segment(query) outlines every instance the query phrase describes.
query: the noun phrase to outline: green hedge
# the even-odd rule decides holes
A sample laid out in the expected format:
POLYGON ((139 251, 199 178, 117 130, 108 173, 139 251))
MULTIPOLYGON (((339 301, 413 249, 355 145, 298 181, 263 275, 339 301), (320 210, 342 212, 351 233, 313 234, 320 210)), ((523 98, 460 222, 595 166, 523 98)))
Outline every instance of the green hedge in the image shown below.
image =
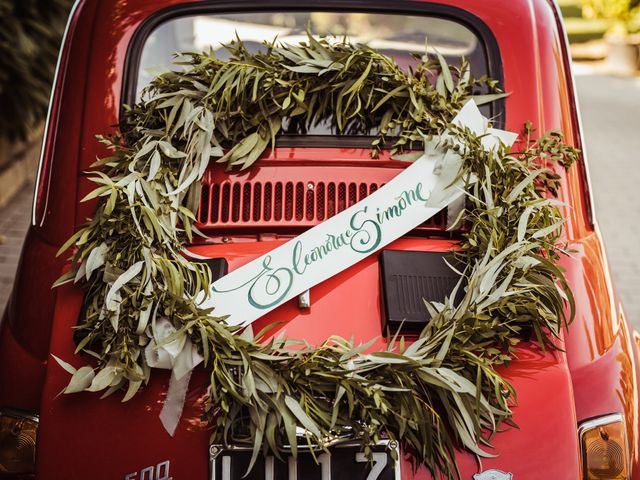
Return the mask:
POLYGON ((31 130, 43 120, 46 114, 52 80, 62 35, 72 0, 0 0, 0 135, 12 139, 23 139, 29 136, 31 130))

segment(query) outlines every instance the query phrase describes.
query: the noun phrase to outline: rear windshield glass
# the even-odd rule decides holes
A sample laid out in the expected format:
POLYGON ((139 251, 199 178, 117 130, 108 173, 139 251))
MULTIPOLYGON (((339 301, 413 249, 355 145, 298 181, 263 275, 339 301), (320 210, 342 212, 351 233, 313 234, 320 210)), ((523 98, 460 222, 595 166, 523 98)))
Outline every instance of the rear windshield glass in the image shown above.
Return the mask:
MULTIPOLYGON (((180 69, 173 63, 177 52, 207 51, 212 48, 220 59, 229 58, 224 46, 239 37, 251 52, 263 48, 263 42, 277 38, 284 42, 295 43, 305 40, 307 29, 320 36, 347 37, 352 43, 363 43, 379 50, 396 61, 400 67, 408 69, 417 63, 414 54, 421 55, 425 53, 425 44, 431 53, 437 51, 443 55, 450 64, 459 64, 461 57, 465 57, 470 61, 472 73, 478 77, 489 73, 486 49, 482 41, 467 27, 453 20, 426 16, 394 15, 374 13, 316 12, 263 12, 259 13, 214 14, 179 17, 165 22, 153 30, 143 45, 136 80, 136 96, 138 101, 145 86, 157 75, 170 69, 175 70, 180 69)), ((314 126, 306 130, 292 130, 291 126, 284 125, 283 131, 295 136, 302 134, 319 135, 335 135, 334 126, 328 123, 314 126)), ((483 113, 488 116, 497 113, 491 111, 489 106, 485 106, 483 113)))

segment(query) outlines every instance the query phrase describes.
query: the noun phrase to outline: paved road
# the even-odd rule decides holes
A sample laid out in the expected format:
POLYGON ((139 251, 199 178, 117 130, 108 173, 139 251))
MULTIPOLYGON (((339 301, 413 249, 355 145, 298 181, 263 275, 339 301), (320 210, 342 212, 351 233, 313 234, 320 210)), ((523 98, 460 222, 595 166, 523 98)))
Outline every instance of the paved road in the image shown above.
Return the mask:
MULTIPOLYGON (((631 323, 640 329, 640 122, 640 79, 617 78, 590 74, 577 76, 577 80, 582 109, 598 221, 604 238, 616 284, 631 323)), ((10 205, 0 212, 0 231, 5 237, 5 243, 0 246, 0 311, 2 310, 10 291, 22 240, 28 224, 32 187, 28 185, 10 205)))
POLYGON ((0 312, 2 312, 11 291, 23 240, 29 224, 29 218, 32 200, 33 186, 29 184, 5 207, 0 212, 0 236, 2 237, 0 247, 0 312))
POLYGON ((620 78, 601 75, 578 75, 576 79, 581 106, 597 220, 603 236, 616 287, 624 305, 628 319, 635 328, 640 329, 640 78, 620 78))

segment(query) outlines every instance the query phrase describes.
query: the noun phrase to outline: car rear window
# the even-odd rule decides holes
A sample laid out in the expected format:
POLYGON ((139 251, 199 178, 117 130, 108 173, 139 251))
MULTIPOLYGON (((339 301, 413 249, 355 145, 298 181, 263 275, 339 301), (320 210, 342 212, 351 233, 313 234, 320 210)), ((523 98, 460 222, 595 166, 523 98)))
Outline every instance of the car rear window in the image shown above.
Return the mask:
MULTIPOLYGON (((140 99, 144 88, 159 73, 181 68, 174 64, 177 52, 197 52, 213 50, 218 58, 225 59, 229 56, 224 46, 239 37, 250 51, 262 50, 264 41, 272 41, 275 37, 284 42, 295 43, 305 40, 307 28, 317 36, 334 36, 340 39, 346 36, 352 43, 363 43, 379 50, 396 61, 401 68, 409 69, 418 62, 414 56, 437 51, 443 55, 450 64, 458 64, 463 56, 469 60, 472 72, 476 77, 500 74, 490 68, 486 44, 480 36, 469 27, 454 19, 423 15, 404 15, 381 13, 299 11, 291 12, 269 12, 200 14, 176 17, 164 21, 152 29, 141 44, 138 64, 128 90, 136 95, 128 101, 140 99)), ((304 131, 296 130, 284 124, 282 130, 290 136, 336 136, 335 126, 328 123, 314 126, 304 131)), ((485 115, 495 117, 500 113, 495 106, 483 106, 485 115)))

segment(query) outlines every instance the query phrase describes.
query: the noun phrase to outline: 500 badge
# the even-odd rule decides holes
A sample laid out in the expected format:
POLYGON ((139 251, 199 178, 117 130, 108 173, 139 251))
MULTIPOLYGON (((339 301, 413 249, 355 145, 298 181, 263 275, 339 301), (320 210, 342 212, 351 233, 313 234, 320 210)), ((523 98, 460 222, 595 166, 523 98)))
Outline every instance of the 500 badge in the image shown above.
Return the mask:
POLYGON ((138 472, 135 472, 125 475, 124 480, 172 480, 170 473, 170 461, 166 460, 154 466, 149 466, 144 468, 138 472))

